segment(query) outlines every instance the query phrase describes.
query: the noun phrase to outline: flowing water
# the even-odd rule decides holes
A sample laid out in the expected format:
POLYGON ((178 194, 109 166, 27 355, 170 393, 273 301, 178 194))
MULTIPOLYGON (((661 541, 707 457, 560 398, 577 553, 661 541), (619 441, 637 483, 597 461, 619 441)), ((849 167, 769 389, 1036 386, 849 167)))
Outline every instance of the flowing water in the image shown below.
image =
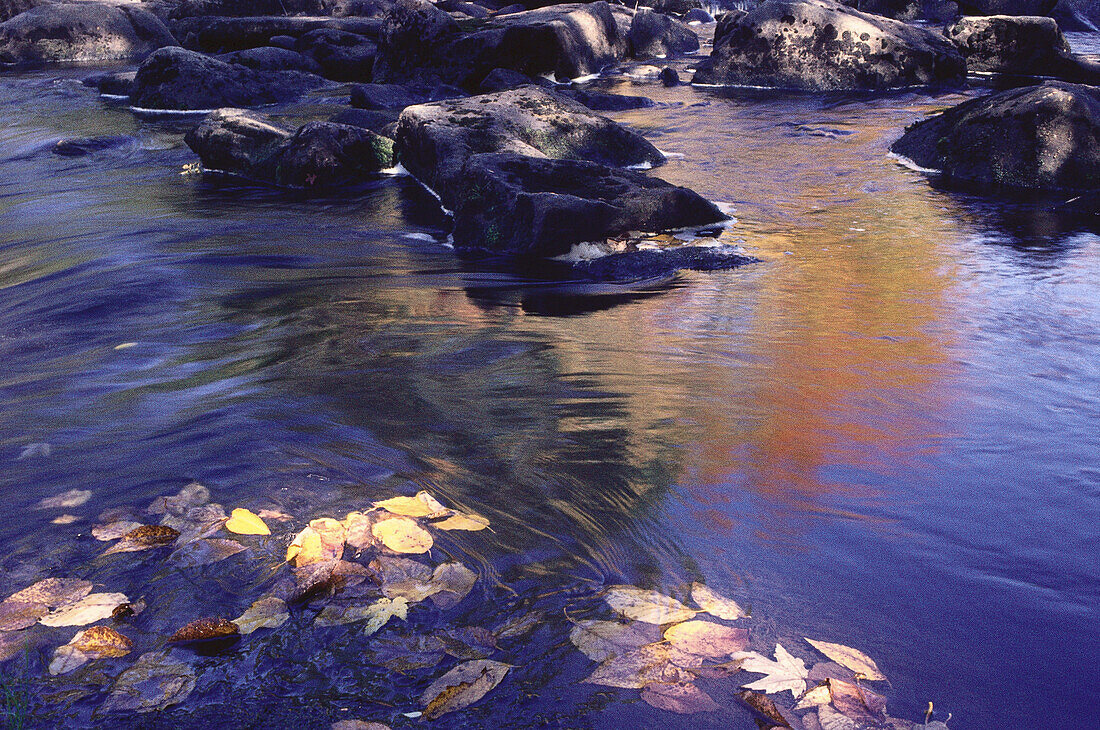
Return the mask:
MULTIPOLYGON (((224 505, 278 508, 294 516, 282 539, 316 516, 336 516, 424 484, 443 501, 490 518, 493 531, 446 534, 440 549, 479 571, 479 585, 447 622, 491 627, 530 607, 546 612, 536 631, 497 658, 516 665, 504 684, 471 709, 439 720, 444 726, 754 727, 733 699, 738 680, 703 682, 722 710, 687 718, 650 708, 633 692, 579 683, 595 666, 568 642, 569 618, 591 615, 601 586, 626 582, 677 594, 697 579, 752 606, 753 649, 769 654, 776 641, 811 661, 803 636, 857 646, 879 661, 892 714, 918 720, 930 699, 954 729, 1100 726, 1096 658, 1100 653, 1100 231, 1095 215, 1060 213, 1055 201, 1005 200, 947 191, 887 155, 905 125, 974 93, 905 93, 876 97, 790 95, 645 87, 663 106, 615 115, 672 155, 655 174, 734 206, 739 222, 722 235, 762 260, 737 271, 682 275, 658 289, 592 293, 518 277, 484 263, 462 263, 445 244, 445 220, 429 195, 409 178, 386 178, 340 198, 308 197, 186 172, 195 159, 181 140, 192 119, 142 119, 78 83, 86 69, 0 76, 0 396, 1 595, 51 575, 76 575, 151 603, 133 630, 142 652, 193 617, 240 615, 273 567, 242 560, 188 575, 146 552, 111 563, 88 533, 101 510, 144 505, 197 479, 224 505), (37 501, 73 488, 93 491, 72 525, 50 523, 64 510, 34 510, 37 501), (54 155, 57 139, 92 136, 117 138, 87 156, 54 155)), ((56 629, 4 671, 30 683, 33 724, 319 726, 354 716, 410 727, 420 691, 445 669, 397 676, 364 660, 365 641, 348 627, 318 631, 298 616, 280 631, 253 635, 225 657, 193 657, 199 686, 184 704, 143 718, 92 718, 103 687, 130 660, 111 660, 76 678, 43 678, 51 651, 76 630, 56 629)), ((329 114, 344 97, 338 92, 278 112, 291 121, 329 114)))

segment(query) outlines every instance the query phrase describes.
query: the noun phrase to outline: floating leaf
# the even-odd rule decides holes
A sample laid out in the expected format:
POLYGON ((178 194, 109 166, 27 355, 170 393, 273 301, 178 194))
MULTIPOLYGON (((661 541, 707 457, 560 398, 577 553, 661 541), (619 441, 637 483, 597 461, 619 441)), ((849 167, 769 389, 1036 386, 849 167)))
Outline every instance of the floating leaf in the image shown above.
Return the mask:
POLYGON ((656 708, 683 714, 690 714, 715 711, 719 709, 718 705, 709 695, 691 682, 670 684, 656 683, 647 685, 642 689, 641 698, 648 704, 656 708))
POLYGON ((238 624, 223 618, 203 618, 191 622, 180 628, 168 638, 167 642, 193 642, 227 638, 239 634, 240 630, 238 624))
POLYGON ((824 705, 818 708, 817 716, 820 724, 823 730, 861 730, 861 726, 855 721, 840 713, 828 705, 824 705))
POLYGON ((49 610, 45 604, 19 602, 8 599, 0 604, 0 631, 12 631, 24 629, 38 622, 38 620, 48 614, 49 610))
POLYGON ((198 539, 177 550, 170 556, 170 560, 182 568, 192 568, 204 566, 223 560, 246 550, 244 546, 234 540, 224 539, 198 539))
POLYGON ((607 603, 616 611, 630 619, 658 625, 683 621, 692 618, 696 612, 678 601, 655 591, 642 589, 631 586, 622 585, 609 588, 604 597, 607 603))
POLYGON ((36 509, 44 509, 67 508, 78 507, 88 502, 92 496, 92 492, 88 490, 73 489, 53 497, 44 499, 37 503, 36 509))
POLYGON ((121 604, 125 603, 129 600, 123 593, 91 593, 78 601, 67 605, 39 620, 44 625, 53 627, 86 625, 110 617, 115 609, 121 604))
POLYGON ((399 597, 394 599, 382 598, 370 606, 368 610, 370 615, 364 631, 365 635, 370 636, 382 628, 391 618, 396 617, 402 620, 407 620, 408 604, 406 599, 399 597))
POLYGON ((137 528, 123 535, 121 540, 102 554, 109 555, 119 553, 141 551, 169 545, 180 536, 180 532, 171 527, 159 525, 146 525, 137 528))
POLYGON ((319 591, 336 590, 363 582, 370 574, 367 568, 357 563, 337 559, 311 563, 295 569, 296 585, 288 595, 290 601, 299 601, 319 591))
POLYGON ((381 508, 393 514, 415 517, 428 517, 448 513, 447 509, 426 491, 420 491, 413 497, 400 496, 373 503, 375 507, 381 508))
POLYGON ((129 654, 133 645, 131 640, 110 627, 96 626, 77 633, 69 643, 57 649, 49 666, 49 674, 56 675, 68 673, 90 660, 109 657, 116 658, 129 654))
POLYGON ((827 679, 839 679, 845 681, 851 681, 855 676, 854 672, 834 662, 818 662, 811 667, 807 679, 812 682, 818 683, 823 682, 827 679))
POLYGON ((247 535, 271 535, 270 530, 261 518, 253 512, 243 508, 236 508, 232 512, 229 519, 225 525, 225 529, 233 533, 247 535))
POLYGON ((286 559, 295 561, 295 565, 299 567, 313 563, 339 559, 342 555, 346 532, 342 523, 329 517, 314 520, 296 536, 287 550, 286 559))
POLYGON ((357 549, 361 549, 373 546, 376 542, 372 533, 372 527, 375 521, 372 516, 361 512, 351 512, 345 517, 344 524, 346 534, 345 539, 347 544, 357 549))
POLYGON ((570 641, 590 659, 597 662, 602 662, 612 657, 640 649, 643 646, 660 640, 661 634, 659 627, 650 624, 635 622, 626 623, 615 621, 583 620, 575 623, 570 633, 570 641))
POLYGON ((736 620, 747 615, 741 607, 734 601, 718 594, 702 583, 696 582, 691 585, 691 596, 693 601, 705 611, 718 618, 725 620, 736 620))
POLYGON ((432 523, 431 526, 437 529, 448 531, 452 530, 475 531, 483 530, 489 526, 490 521, 487 519, 478 515, 468 514, 455 514, 441 521, 432 523))
POLYGON ((544 620, 545 614, 538 610, 530 610, 512 617, 496 629, 495 635, 498 640, 506 640, 520 637, 528 633, 544 620))
POLYGON ((110 541, 122 538, 125 535, 144 525, 140 522, 129 520, 120 520, 100 525, 93 527, 91 533, 94 538, 101 541, 110 541))
POLYGON ((512 665, 485 659, 465 662, 455 667, 430 685, 421 697, 421 704, 425 706, 423 718, 431 720, 444 714, 464 708, 478 701, 501 682, 512 665))
POLYGON ((77 516, 69 514, 63 514, 51 520, 51 524, 60 525, 68 525, 80 521, 81 518, 77 516))
POLYGON ((665 631, 664 638, 671 643, 674 648, 687 653, 715 659, 723 658, 744 650, 748 644, 749 637, 747 629, 733 628, 707 621, 691 620, 673 626, 665 631))
POLYGON ((111 615, 112 619, 118 622, 137 615, 141 613, 146 607, 146 603, 143 598, 137 601, 124 603, 120 605, 113 610, 111 615))
POLYGON ((885 676, 879 669, 873 659, 856 649, 839 644, 812 640, 808 638, 804 639, 826 656, 856 673, 857 677, 870 680, 886 680, 885 676))
POLYGON ((768 676, 749 684, 743 685, 745 689, 759 690, 770 694, 789 690, 796 697, 805 692, 807 671, 802 659, 793 656, 778 643, 774 652, 775 662, 755 652, 744 652, 734 655, 734 658, 742 661, 742 669, 747 672, 760 673, 768 676))
POLYGON ((55 608, 69 604, 82 599, 90 593, 93 587, 92 583, 86 580, 67 578, 46 578, 8 597, 5 601, 28 603, 41 603, 50 608, 55 608))
POLYGON ((240 634, 249 634, 261 628, 277 628, 285 623, 290 616, 285 603, 282 599, 275 597, 265 597, 256 601, 238 618, 232 622, 238 626, 240 634))
POLYGON ((694 679, 692 674, 674 663, 671 658, 671 647, 664 644, 650 644, 633 651, 611 656, 597 667, 595 671, 583 681, 587 683, 629 689, 640 689, 648 684, 657 683, 688 683, 694 679))
POLYGON ((861 687, 857 684, 831 679, 827 681, 833 706, 843 714, 863 725, 872 725, 883 721, 886 713, 886 702, 883 696, 861 687))
POLYGON ((58 647, 55 651, 48 667, 48 671, 51 676, 56 676, 72 672, 92 659, 76 647, 68 644, 58 647))
POLYGON ((773 701, 763 694, 743 689, 738 695, 739 699, 755 712, 767 720, 767 725, 772 728, 776 727, 791 728, 790 722, 783 715, 773 701))
POLYGON ((424 600, 438 591, 440 587, 431 581, 433 570, 428 566, 410 559, 387 556, 380 556, 371 562, 371 567, 380 576, 382 594, 390 598, 405 597, 411 604, 424 600))
POLYGON ((446 610, 456 605, 471 591, 477 580, 477 575, 460 562, 449 562, 441 564, 435 568, 429 581, 439 589, 430 596, 433 603, 442 610, 446 610))
POLYGON ((143 654, 134 665, 119 675, 107 699, 101 707, 102 712, 147 712, 164 708, 182 701, 194 690, 196 682, 194 670, 186 664, 169 658, 165 652, 143 654))
POLYGON ((427 552, 433 545, 433 539, 429 533, 418 525, 415 521, 407 517, 397 516, 377 522, 372 527, 372 533, 375 538, 389 549, 397 553, 420 554, 427 552))
POLYGON ((828 683, 826 682, 806 692, 793 709, 798 710, 808 709, 814 707, 830 703, 832 700, 831 692, 828 683))

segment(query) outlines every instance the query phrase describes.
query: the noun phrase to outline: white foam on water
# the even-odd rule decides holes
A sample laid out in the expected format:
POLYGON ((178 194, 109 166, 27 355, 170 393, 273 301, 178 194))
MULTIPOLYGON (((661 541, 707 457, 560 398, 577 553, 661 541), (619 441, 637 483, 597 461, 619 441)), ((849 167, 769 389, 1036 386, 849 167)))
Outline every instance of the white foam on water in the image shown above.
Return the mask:
POLYGON ((134 106, 128 107, 132 113, 143 116, 194 116, 207 115, 217 110, 214 109, 190 110, 175 110, 146 108, 134 106))
POLYGON ((652 163, 648 161, 645 161, 631 165, 627 165, 625 169, 636 170, 648 170, 653 167, 652 163))
POLYGON ((100 96, 105 99, 112 100, 123 100, 130 99, 128 95, 111 94, 105 93, 101 93, 100 96))
POLYGON ((410 232, 402 234, 403 238, 422 241, 433 242, 437 241, 436 237, 430 234, 422 232, 410 232))
POLYGON ((922 167, 914 161, 907 157, 890 151, 887 156, 894 159, 898 163, 907 168, 925 174, 941 174, 943 170, 922 167))
POLYGON ((393 167, 380 170, 379 172, 384 175, 399 177, 412 177, 411 173, 401 164, 399 163, 393 167))

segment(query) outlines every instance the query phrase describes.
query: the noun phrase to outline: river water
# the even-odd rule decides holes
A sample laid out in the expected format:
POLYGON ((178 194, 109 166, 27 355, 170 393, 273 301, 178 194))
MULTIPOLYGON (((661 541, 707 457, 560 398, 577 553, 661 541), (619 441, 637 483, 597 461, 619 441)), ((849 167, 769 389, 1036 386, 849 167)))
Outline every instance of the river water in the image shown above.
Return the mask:
MULTIPOLYGON (((644 87, 662 106, 615 115, 672 156, 655 174, 735 207, 738 223, 722 235, 762 260, 737 271, 682 275, 656 290, 582 293, 460 260, 443 243, 445 221, 430 196, 409 178, 386 178, 338 199, 308 197, 190 173, 185 119, 142 119, 79 84, 87 68, 0 76, 0 462, 0 567, 3 596, 50 574, 86 577, 152 603, 140 629, 144 649, 198 615, 235 616, 258 596, 241 585, 261 578, 249 567, 185 577, 150 558, 104 565, 88 532, 101 510, 145 504, 197 479, 225 506, 278 507, 302 524, 425 485, 443 501, 489 517, 494 529, 453 538, 443 549, 477 570, 481 580, 459 618, 483 626, 532 606, 547 611, 537 631, 503 659, 517 665, 507 681, 474 708, 438 721, 446 726, 754 727, 733 699, 736 680, 706 685, 723 709, 687 718, 650 708, 634 692, 581 684, 594 666, 565 640, 571 607, 607 584, 630 583, 674 593, 698 579, 752 607, 753 648, 767 654, 777 641, 810 661, 803 635, 858 647, 875 658, 891 682, 880 687, 894 715, 919 720, 929 700, 954 729, 1100 726, 1100 621, 1100 227, 1095 216, 1058 213, 1057 200, 1003 200, 944 190, 887 155, 905 125, 975 93, 902 93, 871 98, 644 87), (51 524, 59 510, 34 510, 37 501, 74 488, 94 492, 72 525, 51 524), (117 136, 109 146, 81 157, 53 154, 58 139, 117 136)), ((247 643, 228 657, 197 659, 199 687, 183 705, 144 718, 142 728, 221 723, 314 726, 350 716, 410 726, 424 678, 381 674, 362 660, 360 644, 304 625, 247 643)), ((134 719, 91 719, 102 688, 126 661, 78 680, 37 679, 68 630, 54 629, 42 646, 4 666, 30 686, 33 725, 134 724, 134 719)), ((290 121, 329 115, 340 91, 272 111, 290 121)))

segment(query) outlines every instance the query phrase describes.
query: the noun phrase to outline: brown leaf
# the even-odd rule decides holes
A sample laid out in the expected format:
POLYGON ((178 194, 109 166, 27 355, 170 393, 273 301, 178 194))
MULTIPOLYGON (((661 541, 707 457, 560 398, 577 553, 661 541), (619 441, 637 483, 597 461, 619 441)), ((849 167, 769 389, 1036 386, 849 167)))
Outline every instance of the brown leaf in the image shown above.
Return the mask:
POLYGON ((743 650, 748 646, 749 635, 746 629, 729 627, 708 621, 692 620, 671 626, 665 631, 664 638, 680 651, 713 659, 721 659, 743 650))
POLYGON ((599 665, 584 682, 606 686, 630 689, 640 689, 650 683, 690 683, 694 678, 691 673, 675 664, 671 659, 672 648, 665 644, 650 644, 636 650, 612 656, 599 665))
POLYGON ((0 631, 11 631, 24 629, 38 622, 38 620, 48 614, 49 610, 45 604, 17 602, 9 600, 0 603, 0 631))
POLYGON ((183 642, 202 641, 216 639, 221 639, 239 634, 239 627, 233 622, 223 618, 203 618, 189 623, 179 629, 169 638, 167 642, 183 642))
POLYGON ((180 535, 179 531, 170 527, 159 525, 143 525, 123 535, 121 540, 102 554, 109 555, 119 553, 140 551, 168 545, 175 541, 180 535))
POLYGON ((147 712, 164 708, 182 701, 193 691, 196 683, 194 670, 186 664, 171 659, 163 652, 143 654, 135 664, 119 675, 107 699, 100 708, 100 712, 147 712))
POLYGON ((182 568, 193 568, 205 566, 228 558, 246 550, 244 546, 234 540, 224 539, 197 539, 187 544, 173 553, 169 559, 182 568))
POLYGON ((93 584, 85 580, 66 578, 46 578, 8 597, 5 601, 29 603, 41 603, 50 608, 56 608, 82 599, 91 592, 93 584))
POLYGON ((425 635, 381 635, 373 637, 364 652, 372 663, 383 666, 392 671, 404 673, 437 666, 444 656, 443 643, 438 637, 425 635))
POLYGON ((497 640, 505 640, 517 638, 528 633, 544 620, 545 614, 538 610, 530 610, 512 617, 496 629, 495 633, 497 640))
POLYGON ((375 520, 373 516, 360 512, 351 512, 345 517, 344 524, 346 532, 346 543, 359 550, 374 546, 376 542, 371 531, 375 520))
POLYGON ((368 569, 357 563, 336 559, 319 562, 314 562, 295 569, 296 587, 290 593, 287 599, 293 602, 302 600, 317 593, 325 591, 333 591, 362 582, 370 576, 368 569))
POLYGON ((829 678, 828 683, 834 707, 843 714, 861 724, 873 724, 881 721, 885 718, 886 710, 886 702, 883 696, 852 683, 829 678))
POLYGON ((180 534, 177 543, 182 545, 193 540, 208 537, 219 531, 228 519, 221 504, 212 503, 193 507, 181 514, 176 514, 170 511, 164 515, 161 521, 161 525, 178 530, 180 534))
POLYGON ((209 489, 198 483, 194 482, 185 486, 174 496, 164 498, 165 512, 179 516, 184 516, 191 510, 206 504, 210 501, 211 494, 209 489))
POLYGON ((637 622, 602 621, 598 620, 582 620, 575 623, 570 633, 570 641, 591 660, 601 662, 615 656, 638 650, 643 646, 659 641, 661 637, 660 629, 655 625, 637 622))
POLYGON ((488 658, 497 647, 495 636, 486 629, 479 627, 461 627, 438 632, 434 635, 441 640, 446 653, 457 658, 469 660, 488 658))
POLYGON ((790 723, 783 715, 773 701, 764 694, 747 690, 743 690, 738 693, 739 699, 754 711, 774 725, 790 728, 790 723))
POLYGON ((91 534, 96 539, 100 541, 110 541, 118 539, 138 528, 143 526, 143 523, 131 520, 120 520, 109 523, 98 525, 92 528, 91 534))
POLYGON ((93 626, 76 634, 70 644, 92 658, 119 657, 129 654, 133 646, 133 642, 128 638, 114 629, 107 626, 93 626))
POLYGON ((476 582, 478 576, 461 563, 457 562, 442 563, 434 569, 430 581, 434 585, 440 589, 429 597, 438 608, 445 610, 457 605, 472 589, 476 582))
POLYGON ((430 685, 421 697, 421 704, 425 706, 423 717, 429 721, 444 714, 464 708, 478 701, 499 684, 512 666, 504 663, 483 659, 461 663, 430 685))
POLYGON ((705 663, 697 667, 690 668, 691 672, 699 677, 711 679, 723 679, 731 677, 741 671, 741 664, 740 660, 731 660, 731 661, 718 664, 705 663))
POLYGON ((709 695, 691 682, 670 684, 657 683, 646 685, 641 692, 641 698, 648 704, 657 708, 681 714, 690 714, 715 711, 720 708, 709 695))
POLYGON ((146 607, 146 602, 142 599, 137 600, 139 601, 122 603, 113 610, 111 616, 114 621, 119 622, 123 620, 140 614, 146 607))

